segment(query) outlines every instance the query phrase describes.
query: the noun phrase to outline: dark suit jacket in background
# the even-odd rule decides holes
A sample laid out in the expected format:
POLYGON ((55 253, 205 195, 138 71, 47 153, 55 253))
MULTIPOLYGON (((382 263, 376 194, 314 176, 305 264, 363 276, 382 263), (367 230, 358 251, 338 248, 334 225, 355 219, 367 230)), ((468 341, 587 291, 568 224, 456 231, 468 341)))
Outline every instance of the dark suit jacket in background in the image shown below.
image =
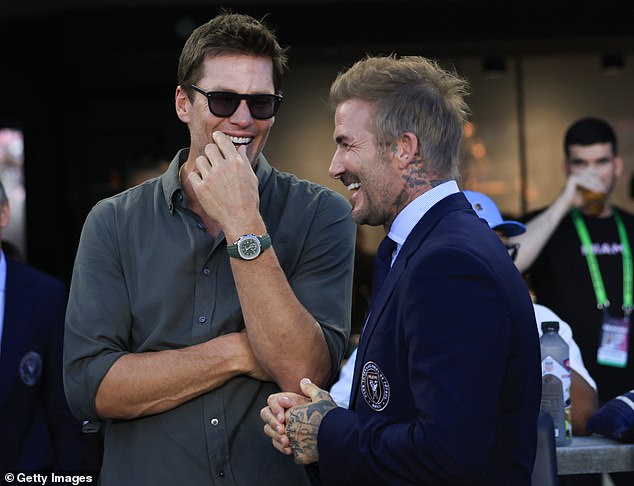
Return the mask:
POLYGON ((450 195, 432 207, 418 223, 404 244, 374 303, 359 345, 349 410, 338 408, 328 413, 321 424, 318 438, 321 484, 376 485, 431 485, 464 484, 517 486, 529 485, 536 447, 536 422, 540 404, 541 376, 539 343, 532 304, 525 284, 498 237, 472 210, 463 194, 450 195))
POLYGON ((71 415, 65 399, 62 382, 62 349, 65 313, 67 298, 66 290, 62 282, 27 265, 7 258, 7 274, 5 292, 5 308, 0 359, 0 470, 4 477, 4 471, 68 471, 81 469, 81 424, 71 415))

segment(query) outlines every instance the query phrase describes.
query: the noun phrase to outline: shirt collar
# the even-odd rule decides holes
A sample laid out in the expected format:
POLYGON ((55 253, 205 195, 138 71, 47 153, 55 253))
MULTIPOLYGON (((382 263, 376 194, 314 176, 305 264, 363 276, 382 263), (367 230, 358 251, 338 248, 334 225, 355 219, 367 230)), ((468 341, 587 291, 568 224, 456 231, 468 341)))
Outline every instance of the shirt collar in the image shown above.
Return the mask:
POLYGON ((4 252, 3 250, 0 250, 0 292, 4 292, 6 285, 6 280, 7 264, 4 252))
MULTIPOLYGON (((164 197, 169 207, 170 212, 174 212, 174 195, 182 193, 184 195, 181 184, 179 174, 180 167, 184 164, 188 157, 189 153, 189 149, 185 148, 178 151, 166 171, 161 177, 164 197)), ((272 167, 261 153, 257 158, 255 173, 258 178, 260 187, 262 187, 263 182, 267 180, 272 171, 272 167)), ((185 200, 182 204, 186 204, 185 200)))
POLYGON ((397 243, 397 253, 415 226, 425 214, 432 207, 441 200, 450 195, 459 192, 459 188, 456 180, 451 180, 441 184, 422 194, 407 205, 397 216, 393 222, 389 231, 388 236, 397 243))

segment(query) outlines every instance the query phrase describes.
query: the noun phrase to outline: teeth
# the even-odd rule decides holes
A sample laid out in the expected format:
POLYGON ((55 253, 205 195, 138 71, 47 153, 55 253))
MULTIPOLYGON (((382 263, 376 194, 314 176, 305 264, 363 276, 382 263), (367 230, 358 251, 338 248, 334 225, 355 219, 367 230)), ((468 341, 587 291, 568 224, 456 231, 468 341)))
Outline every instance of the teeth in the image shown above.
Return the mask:
POLYGON ((229 136, 230 139, 233 144, 238 145, 244 145, 250 143, 253 139, 253 137, 241 137, 229 136))
POLYGON ((361 184, 357 182, 356 182, 348 185, 347 188, 349 191, 352 191, 357 189, 361 187, 361 184))

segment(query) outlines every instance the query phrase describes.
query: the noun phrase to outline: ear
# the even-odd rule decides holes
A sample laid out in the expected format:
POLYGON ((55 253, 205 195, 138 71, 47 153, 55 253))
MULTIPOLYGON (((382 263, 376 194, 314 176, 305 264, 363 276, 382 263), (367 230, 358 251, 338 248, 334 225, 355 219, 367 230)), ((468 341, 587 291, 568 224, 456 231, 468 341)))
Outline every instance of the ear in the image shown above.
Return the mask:
POLYGON ((570 175, 570 166, 566 157, 564 155, 564 158, 562 160, 562 165, 563 173, 566 178, 570 175))
POLYGON ((190 119, 190 111, 192 108, 192 104, 185 90, 179 85, 176 89, 175 96, 175 106, 177 115, 180 120, 185 123, 189 123, 190 119))
POLYGON ((622 173, 623 165, 622 159, 618 154, 614 159, 614 165, 615 173, 616 177, 620 177, 622 173))
POLYGON ((398 161, 399 168, 403 169, 407 167, 413 160, 417 158, 419 146, 417 137, 411 132, 403 132, 397 139, 394 144, 394 154, 398 161))
POLYGON ((0 230, 4 229, 9 225, 10 219, 10 210, 9 205, 10 204, 6 203, 0 206, 0 230))

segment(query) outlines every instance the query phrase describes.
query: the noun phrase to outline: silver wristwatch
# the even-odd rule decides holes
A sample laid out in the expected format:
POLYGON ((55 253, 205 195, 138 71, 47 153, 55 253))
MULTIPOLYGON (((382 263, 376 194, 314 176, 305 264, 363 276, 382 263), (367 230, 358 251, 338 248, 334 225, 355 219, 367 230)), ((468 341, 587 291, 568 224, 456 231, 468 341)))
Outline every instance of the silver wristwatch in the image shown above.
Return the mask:
POLYGON ((270 234, 266 233, 260 236, 253 234, 246 234, 237 239, 235 243, 231 245, 227 245, 227 251, 230 257, 243 259, 244 260, 252 260, 258 257, 263 251, 271 246, 271 239, 270 234))

